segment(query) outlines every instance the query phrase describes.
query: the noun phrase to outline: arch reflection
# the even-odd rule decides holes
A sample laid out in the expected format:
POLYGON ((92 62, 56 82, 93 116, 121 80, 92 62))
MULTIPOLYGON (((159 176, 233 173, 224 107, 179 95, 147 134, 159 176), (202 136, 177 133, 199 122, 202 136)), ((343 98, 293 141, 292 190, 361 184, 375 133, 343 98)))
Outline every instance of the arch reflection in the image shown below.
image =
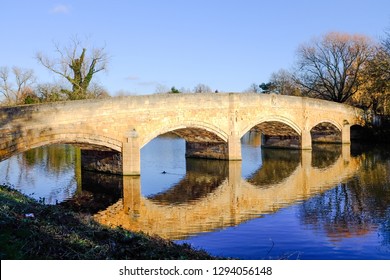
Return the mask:
MULTIPOLYGON (((204 188, 201 195, 196 195, 196 199, 187 199, 179 198, 180 203, 174 203, 174 194, 179 193, 181 197, 186 191, 179 190, 181 182, 166 193, 147 198, 141 195, 141 188, 140 177, 123 176, 123 198, 103 211, 93 216, 98 222, 111 226, 120 226, 127 229, 155 234, 171 239, 182 239, 202 232, 213 231, 224 227, 236 225, 265 213, 271 213, 296 202, 306 199, 335 187, 336 185, 349 179, 355 175, 361 164, 360 158, 351 158, 347 155, 340 154, 336 161, 330 165, 321 169, 312 166, 312 151, 304 151, 300 157, 300 161, 291 174, 277 183, 270 183, 267 188, 260 188, 241 178, 241 161, 224 162, 227 166, 221 169, 226 176, 211 175, 210 179, 211 185, 218 181, 218 186, 204 188), (160 203, 162 199, 165 203, 160 203)), ((202 179, 203 183, 207 179, 202 179)))
POLYGON ((256 186, 263 187, 274 186, 272 185, 277 184, 283 181, 290 176, 297 169, 301 162, 301 151, 297 150, 285 149, 262 149, 262 165, 253 173, 249 177, 247 181, 256 186))
MULTIPOLYGON (((318 144, 313 144, 312 149, 313 153, 312 154, 312 166, 316 168, 325 168, 335 163, 343 152, 342 149, 343 149, 343 145, 331 144, 320 144, 316 143, 318 144)), ((344 155, 345 155, 349 152, 345 150, 344 155)))
POLYGON ((147 196, 148 199, 158 204, 181 204, 188 203, 192 201, 196 201, 206 196, 216 190, 228 176, 228 161, 221 161, 201 159, 186 158, 186 172, 185 177, 169 189, 163 192, 153 195, 147 196))

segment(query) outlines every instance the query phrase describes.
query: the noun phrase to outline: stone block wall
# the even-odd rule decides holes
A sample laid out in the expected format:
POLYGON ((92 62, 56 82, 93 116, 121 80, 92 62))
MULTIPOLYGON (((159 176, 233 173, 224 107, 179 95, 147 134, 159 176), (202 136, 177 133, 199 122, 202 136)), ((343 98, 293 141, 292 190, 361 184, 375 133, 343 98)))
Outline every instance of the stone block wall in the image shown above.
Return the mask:
POLYGON ((218 159, 225 160, 229 159, 228 150, 228 144, 226 143, 219 143, 197 142, 186 142, 186 157, 189 158, 195 158, 218 159))
POLYGON ((115 174, 123 174, 122 159, 122 154, 118 152, 114 151, 107 151, 87 150, 83 149, 81 152, 81 168, 85 170, 101 172, 115 174))

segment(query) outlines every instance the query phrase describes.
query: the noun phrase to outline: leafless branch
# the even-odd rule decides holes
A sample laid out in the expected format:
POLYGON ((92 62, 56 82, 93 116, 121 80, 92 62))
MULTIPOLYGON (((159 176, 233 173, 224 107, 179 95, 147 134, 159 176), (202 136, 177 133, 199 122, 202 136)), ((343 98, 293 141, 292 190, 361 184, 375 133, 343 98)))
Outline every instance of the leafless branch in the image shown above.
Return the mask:
POLYGON ((30 88, 35 82, 35 77, 32 69, 22 69, 18 67, 13 67, 12 69, 13 79, 14 83, 11 82, 10 71, 8 67, 0 67, 0 93, 5 97, 5 103, 9 105, 18 104, 22 102, 28 89, 32 90, 30 88))
POLYGON ((91 48, 89 51, 87 48, 78 37, 71 38, 68 46, 62 47, 57 43, 55 45, 55 52, 58 56, 52 59, 41 53, 36 54, 37 60, 45 67, 54 73, 60 76, 69 82, 73 90, 68 92, 71 94, 70 99, 88 98, 87 89, 91 82, 94 75, 99 72, 106 70, 109 58, 104 48, 91 48))
POLYGON ((328 33, 319 40, 317 39, 310 44, 301 46, 298 51, 299 67, 297 78, 297 82, 309 93, 314 93, 322 98, 332 100, 338 102, 344 102, 357 92, 360 84, 359 78, 362 70, 362 66, 369 58, 373 54, 372 44, 368 38, 364 36, 338 33, 328 33))

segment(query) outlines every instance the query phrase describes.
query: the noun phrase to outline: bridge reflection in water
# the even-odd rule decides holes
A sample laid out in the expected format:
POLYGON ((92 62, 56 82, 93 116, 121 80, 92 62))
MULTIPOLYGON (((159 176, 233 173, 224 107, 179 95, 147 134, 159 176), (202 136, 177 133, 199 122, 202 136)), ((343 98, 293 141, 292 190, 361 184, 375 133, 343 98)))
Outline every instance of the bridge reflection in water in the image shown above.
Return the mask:
POLYGON ((100 223, 111 226, 120 226, 127 229, 155 234, 171 239, 183 239, 201 232, 214 231, 224 227, 233 226, 267 213, 272 213, 282 208, 307 199, 317 194, 324 192, 353 177, 361 166, 361 157, 350 157, 350 145, 331 145, 337 149, 330 151, 321 147, 312 151, 263 150, 262 158, 263 164, 247 178, 242 178, 242 171, 241 161, 192 160, 187 158, 187 171, 185 176, 182 180, 165 192, 146 197, 141 195, 141 181, 139 176, 123 176, 123 198, 106 209, 95 214, 94 218, 100 223))

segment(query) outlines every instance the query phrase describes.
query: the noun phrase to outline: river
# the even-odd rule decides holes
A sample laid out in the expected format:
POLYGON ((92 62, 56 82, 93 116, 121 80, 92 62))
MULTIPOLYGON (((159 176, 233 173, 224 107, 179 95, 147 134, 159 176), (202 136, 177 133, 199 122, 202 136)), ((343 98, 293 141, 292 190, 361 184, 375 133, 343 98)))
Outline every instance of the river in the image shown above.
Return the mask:
POLYGON ((120 226, 132 230, 139 230, 171 239, 178 243, 188 243, 196 248, 205 250, 214 255, 245 259, 390 259, 390 150, 386 147, 369 147, 334 145, 313 145, 313 151, 303 151, 282 149, 261 149, 260 144, 260 134, 250 132, 242 138, 242 161, 225 161, 185 158, 185 143, 183 139, 167 135, 154 139, 141 150, 141 177, 128 177, 81 171, 80 149, 67 145, 54 145, 42 147, 14 156, 0 163, 0 183, 10 185, 24 193, 46 204, 60 203, 77 211, 88 212, 100 223, 111 226, 120 226))

